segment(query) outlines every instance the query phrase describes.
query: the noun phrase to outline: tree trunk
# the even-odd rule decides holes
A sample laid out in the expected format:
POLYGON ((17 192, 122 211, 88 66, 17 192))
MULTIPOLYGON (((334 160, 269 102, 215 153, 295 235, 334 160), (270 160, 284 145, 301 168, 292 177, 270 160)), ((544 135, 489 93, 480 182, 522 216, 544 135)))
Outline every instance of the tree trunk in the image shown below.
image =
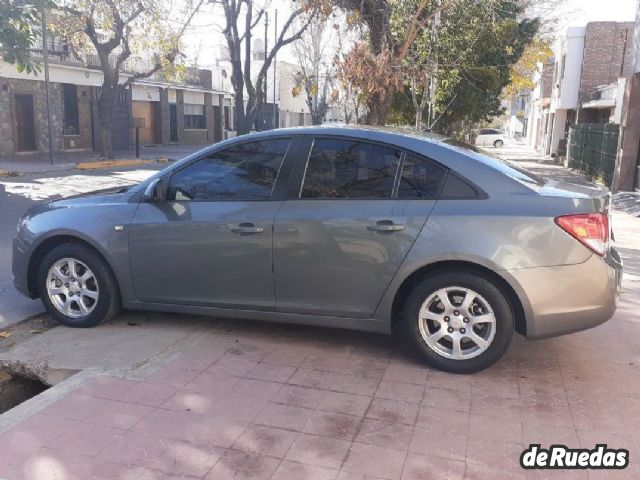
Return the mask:
POLYGON ((102 145, 102 155, 105 159, 109 159, 113 158, 112 128, 113 122, 113 113, 117 87, 108 83, 103 83, 98 99, 98 116, 100 132, 100 136, 102 145))
POLYGON ((416 110, 415 127, 416 131, 420 131, 422 130, 423 120, 423 111, 419 109, 416 110))
POLYGON ((385 126, 386 121, 391 104, 392 98, 389 94, 383 100, 379 94, 372 94, 367 101, 367 109, 366 122, 368 125, 379 126, 385 126))

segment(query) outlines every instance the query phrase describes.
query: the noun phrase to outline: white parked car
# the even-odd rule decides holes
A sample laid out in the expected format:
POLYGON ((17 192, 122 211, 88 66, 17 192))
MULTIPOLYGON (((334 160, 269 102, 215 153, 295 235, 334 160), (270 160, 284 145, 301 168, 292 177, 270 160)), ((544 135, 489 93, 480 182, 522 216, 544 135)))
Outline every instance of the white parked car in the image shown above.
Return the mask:
POLYGON ((480 146, 493 146, 496 148, 502 148, 505 142, 504 135, 500 130, 488 128, 483 128, 485 129, 480 129, 475 141, 475 145, 480 146))

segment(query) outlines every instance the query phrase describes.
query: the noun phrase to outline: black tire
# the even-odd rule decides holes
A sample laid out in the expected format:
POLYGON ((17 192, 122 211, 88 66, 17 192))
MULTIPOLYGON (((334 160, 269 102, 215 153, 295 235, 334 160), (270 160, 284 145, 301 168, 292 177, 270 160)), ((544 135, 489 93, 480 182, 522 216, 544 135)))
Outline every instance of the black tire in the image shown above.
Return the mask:
POLYGON ((504 146, 504 142, 501 140, 496 140, 494 143, 494 147, 497 148, 502 148, 504 146))
POLYGON ((120 295, 116 280, 110 268, 99 254, 93 250, 79 243, 65 243, 57 246, 47 253, 41 262, 38 270, 37 285, 41 300, 48 311, 59 323, 71 327, 85 328, 94 326, 102 321, 106 321, 114 317, 120 311, 120 295), (71 317, 58 310, 49 297, 46 285, 48 271, 54 263, 64 258, 73 258, 82 262, 94 273, 99 293, 98 298, 92 311, 87 315, 79 317, 71 317))
POLYGON ((437 369, 452 373, 473 373, 487 368, 500 359, 509 347, 514 333, 514 315, 509 302, 503 292, 490 279, 478 274, 462 270, 433 273, 417 285, 409 295, 405 303, 400 325, 404 339, 422 359, 431 366, 437 369), (452 286, 471 289, 483 297, 488 303, 495 317, 495 333, 492 341, 485 351, 472 358, 458 360, 445 357, 430 347, 424 339, 420 331, 419 313, 422 305, 428 298, 438 290, 452 286))

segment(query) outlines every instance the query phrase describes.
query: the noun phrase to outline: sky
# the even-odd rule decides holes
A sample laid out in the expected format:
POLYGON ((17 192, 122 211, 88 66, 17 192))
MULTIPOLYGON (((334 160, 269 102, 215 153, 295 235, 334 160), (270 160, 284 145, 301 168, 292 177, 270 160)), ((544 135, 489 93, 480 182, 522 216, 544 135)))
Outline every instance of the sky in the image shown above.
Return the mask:
POLYGON ((567 26, 582 26, 591 21, 633 21, 635 18, 637 4, 637 0, 567 0, 567 4, 568 10, 573 12, 570 19, 567 19, 567 26))

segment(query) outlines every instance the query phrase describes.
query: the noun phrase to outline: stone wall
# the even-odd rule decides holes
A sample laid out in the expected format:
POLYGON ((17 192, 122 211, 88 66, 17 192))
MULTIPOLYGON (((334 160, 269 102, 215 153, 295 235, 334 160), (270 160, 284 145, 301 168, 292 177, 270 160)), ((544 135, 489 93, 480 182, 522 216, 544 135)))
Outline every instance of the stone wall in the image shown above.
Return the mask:
MULTIPOLYGON (((36 145, 39 152, 49 152, 45 86, 45 81, 1 78, 0 83, 0 155, 11 155, 16 153, 16 133, 14 95, 19 94, 32 94, 34 99, 34 116, 36 145)), ((50 83, 50 90, 51 120, 54 139, 54 151, 61 151, 64 145, 62 124, 63 120, 62 106, 61 87, 60 83, 50 83)))

